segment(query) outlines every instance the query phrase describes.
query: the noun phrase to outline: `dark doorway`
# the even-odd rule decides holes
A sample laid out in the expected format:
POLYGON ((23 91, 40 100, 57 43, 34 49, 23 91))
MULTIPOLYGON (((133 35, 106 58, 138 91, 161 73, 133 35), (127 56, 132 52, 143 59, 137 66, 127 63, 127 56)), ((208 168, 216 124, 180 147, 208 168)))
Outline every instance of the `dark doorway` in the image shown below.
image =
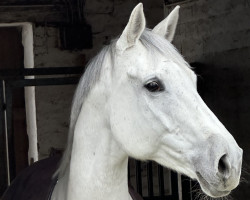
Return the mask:
MULTIPOLYGON (((28 151, 28 141, 26 127, 25 101, 24 98, 24 88, 19 88, 14 91, 12 96, 13 100, 12 120, 13 130, 13 136, 14 152, 9 153, 14 153, 15 157, 14 157, 16 165, 12 174, 17 174, 24 168, 28 165, 28 157, 27 159, 28 151)), ((22 43, 22 31, 21 27, 4 27, 0 29, 0 70, 9 69, 19 69, 24 67, 23 63, 23 59, 24 51, 22 43)), ((6 146, 1 144, 4 144, 5 138, 4 130, 0 129, 1 142, 0 151, 0 193, 6 189, 6 169, 3 164, 6 163, 6 152, 5 150, 6 146)), ((15 177, 11 177, 11 179, 15 177)))

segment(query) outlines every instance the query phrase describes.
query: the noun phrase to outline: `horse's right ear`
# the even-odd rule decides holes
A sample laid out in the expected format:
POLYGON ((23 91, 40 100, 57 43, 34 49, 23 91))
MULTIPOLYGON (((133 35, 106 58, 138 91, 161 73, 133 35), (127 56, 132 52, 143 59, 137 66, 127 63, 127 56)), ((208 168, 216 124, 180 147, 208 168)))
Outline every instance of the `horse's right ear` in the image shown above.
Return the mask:
POLYGON ((130 16, 129 22, 128 23, 123 31, 123 32, 118 40, 116 45, 119 50, 123 51, 130 47, 134 46, 136 44, 145 28, 145 23, 146 25, 145 18, 143 10, 143 6, 142 3, 139 3, 133 10, 130 16))
POLYGON ((173 40, 176 28, 179 16, 179 10, 180 6, 176 6, 170 14, 156 26, 154 28, 152 31, 164 37, 169 41, 172 42, 172 40, 173 40))

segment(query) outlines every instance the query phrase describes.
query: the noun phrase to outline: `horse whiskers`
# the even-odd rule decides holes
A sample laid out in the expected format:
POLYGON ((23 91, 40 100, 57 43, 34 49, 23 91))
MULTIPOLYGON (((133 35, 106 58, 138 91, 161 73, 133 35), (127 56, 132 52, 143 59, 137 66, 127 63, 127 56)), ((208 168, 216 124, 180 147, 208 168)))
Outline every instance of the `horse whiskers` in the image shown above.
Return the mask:
POLYGON ((198 183, 198 181, 193 187, 192 185, 191 191, 194 195, 194 200, 199 200, 200 198, 203 194, 203 192, 200 187, 198 183))
POLYGON ((200 188, 198 188, 191 191, 194 195, 195 197, 195 199, 199 197, 203 192, 200 188))
POLYGON ((250 176, 250 168, 248 166, 248 169, 244 167, 242 167, 242 174, 247 175, 245 176, 250 176))
POLYGON ((195 195, 195 199, 193 200, 199 200, 204 198, 204 194, 202 190, 201 189, 197 189, 197 191, 195 195))
POLYGON ((248 175, 250 175, 250 166, 245 162, 243 162, 242 167, 242 172, 243 172, 248 175))
POLYGON ((250 176, 250 167, 245 163, 243 167, 242 166, 242 171, 240 179, 240 183, 249 183, 248 179, 250 176))
POLYGON ((193 189, 198 189, 199 187, 199 183, 197 182, 191 187, 191 191, 193 191, 193 189))
POLYGON ((240 183, 249 183, 249 181, 245 178, 241 176, 240 181, 240 183))
POLYGON ((191 192, 194 193, 194 200, 233 200, 232 196, 230 195, 223 197, 215 198, 207 196, 201 189, 197 184, 196 184, 192 187, 191 192), (197 188, 195 189, 192 188, 195 186, 197 186, 197 188))
POLYGON ((202 190, 199 188, 192 190, 193 193, 200 192, 202 190))

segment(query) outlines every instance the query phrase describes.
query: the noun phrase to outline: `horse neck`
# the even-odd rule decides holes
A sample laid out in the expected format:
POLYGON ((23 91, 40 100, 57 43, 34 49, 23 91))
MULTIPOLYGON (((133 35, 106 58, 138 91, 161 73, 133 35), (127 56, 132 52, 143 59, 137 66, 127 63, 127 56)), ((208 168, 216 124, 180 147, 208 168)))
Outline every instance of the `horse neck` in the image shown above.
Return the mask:
POLYGON ((69 171, 68 190, 67 192, 68 200, 78 200, 82 199, 91 200, 107 199, 112 200, 126 200, 131 199, 128 192, 127 173, 127 168, 128 156, 117 143, 114 139, 111 132, 107 118, 108 115, 106 105, 105 95, 97 87, 91 91, 82 108, 76 124, 74 136, 71 160, 69 171))

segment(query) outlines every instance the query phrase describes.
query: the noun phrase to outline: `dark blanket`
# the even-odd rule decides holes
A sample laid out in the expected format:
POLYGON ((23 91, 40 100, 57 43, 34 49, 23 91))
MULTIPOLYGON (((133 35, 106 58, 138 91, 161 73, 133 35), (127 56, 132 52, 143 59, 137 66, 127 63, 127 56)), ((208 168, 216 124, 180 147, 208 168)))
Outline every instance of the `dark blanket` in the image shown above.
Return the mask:
MULTIPOLYGON (((51 179, 56 170, 59 164, 60 156, 54 156, 49 158, 39 161, 33 164, 29 167, 22 171, 15 179, 11 184, 7 191, 3 195, 1 200, 49 200, 53 191, 55 185, 57 181, 56 179, 51 179)), ((144 200, 135 191, 130 185, 129 187, 129 192, 133 200, 144 200)))
POLYGON ((22 171, 14 180, 11 184, 11 185, 8 189, 4 194, 2 198, 2 200, 46 200, 50 199, 50 196, 55 185, 57 180, 56 179, 52 180, 52 177, 58 166, 60 160, 60 156, 55 156, 36 162, 29 167, 22 171))

